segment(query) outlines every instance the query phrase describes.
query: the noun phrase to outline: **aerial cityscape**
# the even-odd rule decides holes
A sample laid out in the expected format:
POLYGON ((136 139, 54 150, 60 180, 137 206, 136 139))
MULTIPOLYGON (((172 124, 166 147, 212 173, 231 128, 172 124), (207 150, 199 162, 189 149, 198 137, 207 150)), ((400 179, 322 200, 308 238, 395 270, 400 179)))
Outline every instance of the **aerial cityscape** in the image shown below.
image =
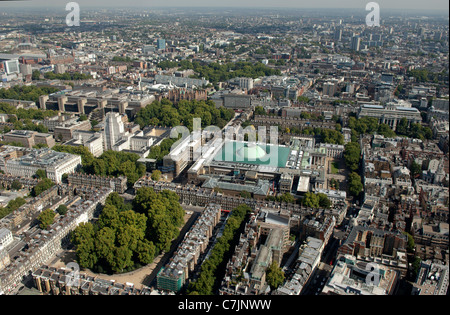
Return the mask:
POLYGON ((30 0, 0 1, 0 295, 121 295, 184 296, 177 308, 209 312, 218 307, 224 310, 270 309, 270 299, 282 296, 391 295, 449 295, 449 6, 447 1, 409 2, 407 11, 402 1, 341 1, 341 7, 328 7, 332 1, 236 2, 209 5, 206 1, 154 3, 139 2, 30 0), (226 300, 220 305, 188 301, 191 296, 251 296, 263 303, 253 305, 251 300, 226 300))

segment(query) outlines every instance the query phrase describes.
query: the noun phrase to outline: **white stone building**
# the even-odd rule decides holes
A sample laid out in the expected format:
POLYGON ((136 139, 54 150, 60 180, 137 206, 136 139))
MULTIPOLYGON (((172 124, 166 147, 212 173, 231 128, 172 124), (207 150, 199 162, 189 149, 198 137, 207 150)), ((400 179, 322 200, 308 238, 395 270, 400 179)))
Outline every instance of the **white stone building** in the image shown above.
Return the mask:
POLYGON ((30 153, 17 158, 10 159, 6 161, 6 173, 14 176, 31 177, 35 175, 37 170, 41 169, 46 171, 48 178, 58 184, 61 183, 63 174, 69 174, 75 172, 81 165, 81 156, 65 153, 53 151, 47 148, 36 150, 32 150, 30 153))

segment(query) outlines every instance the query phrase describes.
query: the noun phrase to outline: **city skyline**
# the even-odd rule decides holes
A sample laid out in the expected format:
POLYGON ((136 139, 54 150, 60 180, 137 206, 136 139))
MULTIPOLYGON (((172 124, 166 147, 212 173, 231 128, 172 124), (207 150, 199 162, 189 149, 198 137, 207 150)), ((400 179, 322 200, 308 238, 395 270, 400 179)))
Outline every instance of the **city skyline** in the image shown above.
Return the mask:
POLYGON ((211 2, 201 0, 135 1, 40 0, 0 1, 0 295, 171 295, 168 310, 256 310, 289 308, 276 297, 288 294, 293 304, 310 295, 448 295, 449 271, 449 47, 448 4, 438 0, 428 2, 332 0, 271 2, 254 0, 211 2), (234 305, 230 295, 251 296, 234 305), (189 300, 191 295, 205 295, 201 304, 189 300))
MULTIPOLYGON (((135 0, 125 5, 122 1, 114 0, 110 1, 102 0, 89 1, 85 0, 76 1, 80 6, 91 7, 119 8, 128 7, 132 8, 134 7, 159 8, 182 7, 241 8, 277 8, 281 9, 285 8, 308 9, 356 9, 360 8, 365 9, 366 4, 372 1, 348 0, 340 1, 338 7, 335 1, 327 0, 322 0, 311 2, 304 1, 296 2, 289 0, 285 0, 276 2, 265 0, 260 1, 250 0, 243 1, 231 0, 212 3, 210 1, 198 0, 189 2, 189 4, 184 1, 175 0, 165 1, 153 1, 135 0)), ((374 1, 380 5, 381 10, 401 10, 408 11, 415 10, 438 11, 449 11, 449 5, 447 1, 443 0, 433 0, 425 2, 421 1, 414 1, 398 0, 394 1, 382 0, 374 1)), ((53 8, 56 6, 61 5, 61 1, 51 0, 27 0, 23 1, 1 1, 0 6, 7 7, 33 7, 37 6, 42 7, 53 8)), ((67 1, 64 4, 71 2, 67 1)))

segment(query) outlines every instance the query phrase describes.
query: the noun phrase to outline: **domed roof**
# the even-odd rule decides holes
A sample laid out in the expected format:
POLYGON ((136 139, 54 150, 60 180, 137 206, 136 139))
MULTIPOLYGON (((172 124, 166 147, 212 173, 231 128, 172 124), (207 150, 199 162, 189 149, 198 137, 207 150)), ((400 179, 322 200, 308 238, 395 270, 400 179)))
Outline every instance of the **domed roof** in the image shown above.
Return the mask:
POLYGON ((249 143, 249 145, 242 148, 238 150, 237 154, 241 157, 242 157, 246 160, 255 160, 263 158, 266 154, 265 150, 260 147, 261 146, 255 145, 250 145, 249 143))

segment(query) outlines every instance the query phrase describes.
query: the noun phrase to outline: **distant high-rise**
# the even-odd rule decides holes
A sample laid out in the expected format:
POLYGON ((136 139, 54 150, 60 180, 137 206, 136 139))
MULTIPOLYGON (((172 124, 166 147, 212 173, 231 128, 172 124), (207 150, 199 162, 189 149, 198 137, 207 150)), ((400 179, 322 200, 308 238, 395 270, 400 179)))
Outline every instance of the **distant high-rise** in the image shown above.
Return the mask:
POLYGON ((19 64, 20 74, 21 72, 24 76, 28 75, 31 75, 32 73, 32 68, 30 64, 19 64))
POLYGON ((380 42, 382 39, 382 35, 380 34, 372 34, 372 41, 380 42))
POLYGON ((443 35, 443 33, 438 31, 434 33, 434 40, 436 41, 440 41, 442 39, 443 35))
POLYGON ((334 35, 334 40, 337 41, 341 41, 342 37, 342 29, 338 28, 340 29, 336 29, 334 35))
POLYGON ((325 82, 323 85, 323 95, 326 95, 332 97, 336 92, 336 85, 333 83, 329 82, 325 82))
POLYGON ((118 113, 110 112, 106 114, 106 120, 104 132, 105 134, 104 141, 105 139, 105 150, 112 150, 114 146, 121 138, 125 134, 125 130, 123 121, 122 120, 122 116, 118 113))
POLYGON ((56 65, 55 66, 55 71, 54 69, 55 74, 62 74, 66 72, 66 66, 63 64, 58 64, 56 65))
POLYGON ((243 89, 249 90, 253 89, 254 84, 254 80, 251 78, 247 78, 243 77, 245 78, 239 78, 239 87, 243 89))
POLYGON ((18 59, 11 59, 3 62, 3 67, 5 70, 7 74, 18 73, 20 72, 19 63, 18 59))
POLYGON ((166 48, 166 43, 165 39, 158 39, 157 42, 157 49, 160 50, 165 50, 166 48))
POLYGON ((425 27, 424 29, 423 27, 419 29, 419 36, 421 36, 425 35, 425 27))
POLYGON ((352 37, 351 46, 351 50, 356 51, 360 51, 360 47, 361 39, 359 36, 354 36, 352 37))
POLYGON ((154 52, 155 52, 155 47, 152 45, 144 45, 143 48, 143 52, 144 54, 148 54, 154 52))

